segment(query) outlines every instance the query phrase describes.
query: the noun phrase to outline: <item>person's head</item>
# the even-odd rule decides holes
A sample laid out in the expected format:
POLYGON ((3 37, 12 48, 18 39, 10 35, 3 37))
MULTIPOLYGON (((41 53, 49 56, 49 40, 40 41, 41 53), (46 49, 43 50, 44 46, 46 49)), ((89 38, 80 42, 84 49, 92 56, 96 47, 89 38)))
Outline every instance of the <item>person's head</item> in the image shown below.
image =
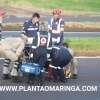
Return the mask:
POLYGON ((42 21, 39 25, 39 30, 42 32, 47 33, 48 29, 47 28, 47 24, 43 22, 42 21))
POLYGON ((69 48, 69 44, 66 42, 67 43, 63 43, 63 46, 67 48, 69 48))
POLYGON ((53 12, 53 16, 54 20, 56 20, 60 18, 61 16, 61 10, 59 9, 54 9, 53 12))
POLYGON ((32 22, 35 23, 39 22, 40 16, 38 13, 34 13, 32 16, 32 22))

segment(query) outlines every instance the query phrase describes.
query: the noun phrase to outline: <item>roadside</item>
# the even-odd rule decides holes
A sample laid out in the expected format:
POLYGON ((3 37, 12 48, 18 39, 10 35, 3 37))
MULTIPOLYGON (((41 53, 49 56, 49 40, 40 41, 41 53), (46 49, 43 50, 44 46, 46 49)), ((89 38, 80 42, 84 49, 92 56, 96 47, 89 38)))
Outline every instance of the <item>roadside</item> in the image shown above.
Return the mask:
MULTIPOLYGON (((65 31, 66 31, 75 32, 73 31, 78 32, 100 32, 100 22, 96 23, 92 22, 66 22, 65 25, 65 31)), ((23 23, 22 22, 20 23, 4 23, 3 26, 3 30, 6 31, 18 31, 22 29, 23 23)), ((45 22, 46 24, 47 27, 47 22, 45 22)))
POLYGON ((12 14, 19 15, 23 16, 24 15, 30 16, 31 13, 35 11, 37 11, 44 15, 50 15, 50 14, 54 8, 59 8, 63 10, 63 15, 68 16, 75 15, 73 16, 84 15, 100 15, 100 6, 99 8, 100 4, 100 1, 98 0, 93 1, 93 0, 92 1, 90 0, 64 0, 60 1, 62 0, 57 1, 59 0, 40 0, 42 1, 38 0, 27 0, 29 1, 25 0, 0 0, 0 5, 2 10, 2 8, 6 11, 7 11, 8 14, 12 14))
MULTIPOLYGON (((66 23, 65 24, 65 31, 100 31, 100 14, 99 12, 91 11, 82 11, 66 10, 68 11, 64 10, 63 12, 63 16, 66 23), (69 19, 71 20, 68 20, 69 19), (76 20, 73 20, 74 19, 76 20)), ((52 9, 48 9, 48 10, 40 8, 42 9, 40 9, 33 6, 31 7, 23 7, 23 4, 20 8, 18 5, 12 6, 6 5, 8 6, 0 6, 0 10, 4 10, 2 11, 6 12, 6 18, 8 18, 10 16, 20 17, 21 19, 25 18, 29 18, 31 17, 33 12, 39 12, 41 16, 43 21, 46 21, 47 24, 47 19, 51 16, 52 12, 52 9)), ((24 22, 17 22, 11 23, 13 22, 9 23, 5 22, 3 25, 3 30, 9 30, 7 31, 14 30, 21 30, 23 23, 24 22)))
MULTIPOLYGON (((86 23, 78 22, 66 22, 65 25, 65 31, 73 32, 77 32, 75 31, 80 32, 100 32, 100 22, 96 23, 92 23, 91 21, 91 23, 85 22, 86 23)), ((18 31, 22 29, 23 23, 4 23, 3 26, 2 30, 3 28, 3 31, 18 31)), ((46 23, 47 25, 47 22, 46 23)))
POLYGON ((97 38, 74 38, 66 39, 65 42, 68 42, 70 46, 74 51, 75 52, 75 56, 100 56, 100 37, 95 37, 97 38))
MULTIPOLYGON (((100 56, 100 44, 97 43, 100 43, 100 38, 96 40, 96 38, 92 39, 94 40, 90 40, 90 39, 87 41, 85 38, 83 42, 83 40, 78 40, 72 39, 70 42, 71 47, 74 49, 76 56, 100 56), (91 42, 88 43, 88 41, 91 41, 91 42)), ((86 21, 78 22, 69 21, 67 22, 66 20, 65 27, 65 31, 75 32, 73 31, 77 32, 81 31, 81 32, 85 31, 86 32, 100 32, 100 21, 95 22, 93 21, 94 22, 89 21, 91 22, 86 21)), ((41 16, 45 16, 50 15, 51 11, 48 11, 48 12, 44 10, 42 11, 41 12, 37 9, 36 10, 30 9, 32 10, 28 9, 25 9, 13 7, 0 7, 2 9, 6 12, 7 12, 7 17, 10 16, 25 17, 26 17, 30 18, 33 12, 33 11, 37 11, 40 12, 41 15, 41 16)), ((3 31, 18 31, 22 29, 23 23, 24 22, 16 22, 14 23, 3 23, 3 31)), ((100 13, 90 12, 84 12, 84 13, 79 11, 77 14, 75 11, 67 11, 67 13, 64 13, 64 17, 68 16, 71 17, 73 16, 76 17, 80 18, 78 17, 82 16, 90 16, 88 17, 95 16, 100 16, 100 13)), ((44 22, 47 24, 47 21, 44 22)))

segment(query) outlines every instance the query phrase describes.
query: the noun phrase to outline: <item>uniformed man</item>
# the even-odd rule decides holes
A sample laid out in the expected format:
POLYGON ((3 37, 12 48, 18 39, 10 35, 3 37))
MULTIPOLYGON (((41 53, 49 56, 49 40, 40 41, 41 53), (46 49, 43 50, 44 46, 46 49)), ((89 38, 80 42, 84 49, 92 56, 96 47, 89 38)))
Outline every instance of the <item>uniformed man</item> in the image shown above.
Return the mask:
POLYGON ((48 29, 50 33, 51 31, 52 35, 52 43, 55 44, 56 43, 63 44, 63 40, 64 36, 63 38, 64 25, 64 21, 61 17, 61 10, 57 9, 56 8, 53 12, 53 19, 52 17, 48 23, 48 29))
POLYGON ((39 23, 40 15, 38 13, 34 13, 32 17, 33 18, 25 22, 23 28, 21 36, 22 34, 22 39, 23 37, 26 41, 27 39, 27 43, 28 47, 29 45, 34 43, 34 44, 35 48, 34 46, 35 49, 38 44, 37 41, 38 43, 38 38, 37 40, 38 36, 37 34, 39 30, 39 23))

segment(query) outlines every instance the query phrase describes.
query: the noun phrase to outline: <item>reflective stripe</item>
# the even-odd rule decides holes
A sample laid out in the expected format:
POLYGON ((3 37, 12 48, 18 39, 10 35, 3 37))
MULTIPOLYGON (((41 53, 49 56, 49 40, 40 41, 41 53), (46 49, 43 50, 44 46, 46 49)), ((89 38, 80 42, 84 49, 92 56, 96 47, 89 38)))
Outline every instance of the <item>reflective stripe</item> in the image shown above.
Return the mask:
POLYGON ((52 42, 56 42, 59 43, 60 41, 60 37, 56 38, 52 38, 52 42))
POLYGON ((40 44, 40 32, 37 32, 38 37, 38 41, 37 46, 38 48, 40 44))
POLYGON ((38 47, 36 46, 32 46, 33 49, 36 49, 38 47))
POLYGON ((50 68, 58 69, 62 69, 60 66, 56 67, 52 65, 49 65, 50 68))
POLYGON ((60 50, 60 48, 58 47, 52 47, 58 50, 60 50))
POLYGON ((44 71, 45 70, 41 70, 42 74, 44 71))
POLYGON ((23 30, 20 32, 25 33, 25 31, 23 30))
POLYGON ((38 30, 38 28, 29 28, 26 30, 38 30))
POLYGON ((49 47, 46 49, 51 50, 52 50, 52 47, 49 47))
POLYGON ((57 27, 57 30, 61 29, 60 28, 60 24, 62 20, 62 17, 59 21, 59 23, 57 27))
MULTIPOLYGON (((61 29, 60 28, 60 24, 62 20, 62 19, 61 17, 57 26, 57 30, 61 29)), ((51 27, 53 23, 53 17, 51 20, 51 27)))
POLYGON ((52 42, 57 42, 57 39, 56 38, 52 38, 52 42))
POLYGON ((27 44, 32 44, 33 42, 33 38, 28 38, 28 40, 27 44))
POLYGON ((62 24, 61 26, 63 27, 65 25, 62 24))
POLYGON ((51 22, 51 28, 52 30, 53 19, 52 17, 51 22))
POLYGON ((48 27, 51 31, 52 29, 51 25, 48 25, 48 27))
POLYGON ((50 58, 50 54, 48 52, 47 54, 47 58, 50 58))
POLYGON ((51 35, 52 34, 48 33, 48 37, 47 48, 49 47, 49 46, 51 35))
POLYGON ((9 67, 9 64, 4 64, 5 67, 9 67))
POLYGON ((30 54, 30 57, 33 58, 33 54, 30 54))
POLYGON ((38 66, 40 65, 36 63, 35 63, 32 64, 38 66))
POLYGON ((7 62, 10 62, 10 59, 6 59, 3 61, 7 62))

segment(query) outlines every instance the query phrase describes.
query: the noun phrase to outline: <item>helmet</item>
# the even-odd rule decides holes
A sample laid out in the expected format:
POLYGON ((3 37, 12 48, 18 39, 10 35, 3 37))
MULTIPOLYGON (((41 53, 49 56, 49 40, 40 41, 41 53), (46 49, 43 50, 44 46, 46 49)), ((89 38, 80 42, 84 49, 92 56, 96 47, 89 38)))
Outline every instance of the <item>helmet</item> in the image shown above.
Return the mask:
POLYGON ((53 12, 53 16, 54 14, 61 15, 61 10, 59 9, 54 9, 53 12))
POLYGON ((0 12, 0 17, 4 18, 5 16, 5 12, 1 11, 0 12))

